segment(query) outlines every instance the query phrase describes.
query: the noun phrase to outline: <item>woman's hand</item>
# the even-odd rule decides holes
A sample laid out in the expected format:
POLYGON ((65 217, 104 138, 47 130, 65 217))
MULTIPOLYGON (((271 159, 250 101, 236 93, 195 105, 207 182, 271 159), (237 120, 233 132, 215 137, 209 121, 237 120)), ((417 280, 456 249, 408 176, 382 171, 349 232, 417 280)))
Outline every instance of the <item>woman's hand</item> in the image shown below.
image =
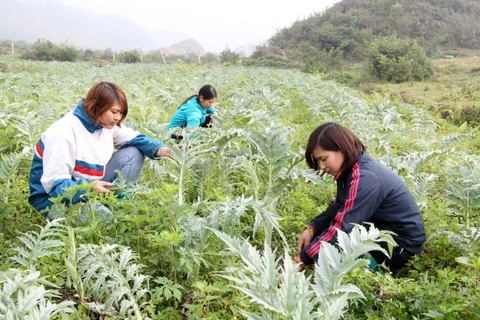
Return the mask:
POLYGON ((101 193, 112 193, 112 191, 106 188, 109 187, 110 187, 114 185, 113 183, 104 181, 96 181, 93 186, 93 190, 97 191, 101 193))
POLYGON ((294 260, 295 268, 294 267, 295 272, 299 272, 303 270, 305 268, 305 264, 302 261, 300 257, 301 256, 297 256, 294 260))
POLYGON ((158 149, 155 155, 157 157, 164 157, 173 158, 173 156, 172 152, 170 148, 166 146, 162 146, 162 147, 158 149))
MULTIPOLYGON (((184 148, 184 144, 180 144, 182 143, 174 145, 179 149, 183 149, 184 148)), ((190 149, 194 146, 191 144, 192 143, 188 144, 188 149, 190 149)))
POLYGON ((312 241, 313 237, 313 235, 311 229, 307 228, 306 227, 299 239, 297 245, 297 250, 299 253, 303 250, 304 246, 308 244, 312 241))

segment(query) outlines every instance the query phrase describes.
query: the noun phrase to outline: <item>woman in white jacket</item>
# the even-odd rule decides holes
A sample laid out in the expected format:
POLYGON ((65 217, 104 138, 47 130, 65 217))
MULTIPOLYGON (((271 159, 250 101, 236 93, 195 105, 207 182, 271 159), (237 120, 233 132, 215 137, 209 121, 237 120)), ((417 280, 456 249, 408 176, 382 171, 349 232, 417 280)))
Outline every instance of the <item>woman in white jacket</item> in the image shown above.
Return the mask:
MULTIPOLYGON (((93 190, 103 193, 111 193, 110 187, 114 186, 118 170, 125 182, 137 182, 143 169, 145 155, 153 159, 159 157, 172 157, 171 150, 160 142, 146 136, 133 129, 126 127, 122 122, 128 114, 128 105, 126 95, 118 85, 107 82, 98 82, 90 89, 85 99, 79 102, 75 109, 51 125, 41 136, 35 147, 35 153, 33 158, 29 181, 30 190, 29 203, 36 209, 50 219, 54 218, 54 213, 50 210, 53 204, 50 199, 65 196, 68 188, 85 182, 92 183, 93 190)), ((75 203, 88 200, 83 197, 84 191, 78 191, 72 199, 62 198, 63 203, 75 203)), ((109 211, 104 207, 98 211, 109 211)))

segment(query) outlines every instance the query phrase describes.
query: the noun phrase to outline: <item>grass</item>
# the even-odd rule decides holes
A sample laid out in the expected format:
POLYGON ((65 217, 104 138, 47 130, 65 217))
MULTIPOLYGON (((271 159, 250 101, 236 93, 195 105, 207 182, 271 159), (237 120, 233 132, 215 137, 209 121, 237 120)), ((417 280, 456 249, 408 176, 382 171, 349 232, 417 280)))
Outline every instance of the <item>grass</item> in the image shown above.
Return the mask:
POLYGON ((393 95, 398 95, 408 102, 420 102, 423 106, 436 107, 444 105, 465 106, 480 105, 480 58, 457 58, 455 59, 437 59, 432 61, 435 67, 435 74, 431 79, 424 81, 402 83, 398 84, 380 83, 375 83, 371 85, 377 91, 393 95))
POLYGON ((414 104, 425 108, 435 115, 448 120, 456 126, 466 122, 471 126, 478 126, 480 122, 480 51, 471 51, 463 52, 458 58, 448 59, 432 59, 435 70, 433 77, 424 81, 414 81, 402 83, 388 83, 375 81, 365 75, 364 66, 360 64, 347 66, 342 72, 333 72, 326 74, 324 78, 333 80, 355 88, 367 94, 367 97, 380 95, 393 101, 414 104))

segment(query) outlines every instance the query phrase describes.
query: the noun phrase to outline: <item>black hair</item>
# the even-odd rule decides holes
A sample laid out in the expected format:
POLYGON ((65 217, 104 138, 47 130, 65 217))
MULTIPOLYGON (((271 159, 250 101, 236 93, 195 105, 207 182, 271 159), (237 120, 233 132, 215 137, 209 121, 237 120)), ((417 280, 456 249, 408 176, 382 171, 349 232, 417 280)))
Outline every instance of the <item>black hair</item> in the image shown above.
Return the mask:
POLYGON ((209 100, 217 97, 217 92, 214 86, 212 85, 207 84, 207 85, 202 86, 197 94, 189 96, 185 101, 183 101, 179 107, 179 108, 184 105, 187 101, 194 97, 197 97, 197 101, 200 96, 202 96, 205 100, 209 100))
POLYGON ((313 131, 310 136, 305 153, 305 158, 308 166, 315 170, 319 170, 318 162, 314 159, 312 154, 315 149, 319 147, 326 151, 339 151, 344 155, 345 159, 341 169, 350 169, 357 160, 358 156, 366 151, 364 144, 360 140, 352 131, 345 127, 334 122, 328 122, 322 124, 313 131))

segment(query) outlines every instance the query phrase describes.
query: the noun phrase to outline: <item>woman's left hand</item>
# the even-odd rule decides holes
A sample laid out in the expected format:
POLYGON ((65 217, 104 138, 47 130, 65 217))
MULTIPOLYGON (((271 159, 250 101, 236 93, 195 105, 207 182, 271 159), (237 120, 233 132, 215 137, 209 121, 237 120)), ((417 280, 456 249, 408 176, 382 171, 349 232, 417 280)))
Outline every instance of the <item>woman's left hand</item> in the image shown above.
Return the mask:
POLYGON ((101 193, 112 193, 112 191, 107 188, 110 187, 114 185, 113 183, 105 181, 96 181, 93 186, 93 190, 97 191, 101 193))
POLYGON ((300 256, 298 256, 294 259, 295 269, 294 267, 295 272, 299 272, 303 270, 305 267, 305 265, 301 259, 300 256))
POLYGON ((297 249, 299 253, 303 250, 304 246, 308 244, 312 241, 313 237, 311 229, 305 228, 298 241, 297 245, 297 249))
POLYGON ((158 157, 164 157, 173 158, 173 156, 172 152, 170 148, 166 146, 162 146, 156 153, 155 156, 158 157))

